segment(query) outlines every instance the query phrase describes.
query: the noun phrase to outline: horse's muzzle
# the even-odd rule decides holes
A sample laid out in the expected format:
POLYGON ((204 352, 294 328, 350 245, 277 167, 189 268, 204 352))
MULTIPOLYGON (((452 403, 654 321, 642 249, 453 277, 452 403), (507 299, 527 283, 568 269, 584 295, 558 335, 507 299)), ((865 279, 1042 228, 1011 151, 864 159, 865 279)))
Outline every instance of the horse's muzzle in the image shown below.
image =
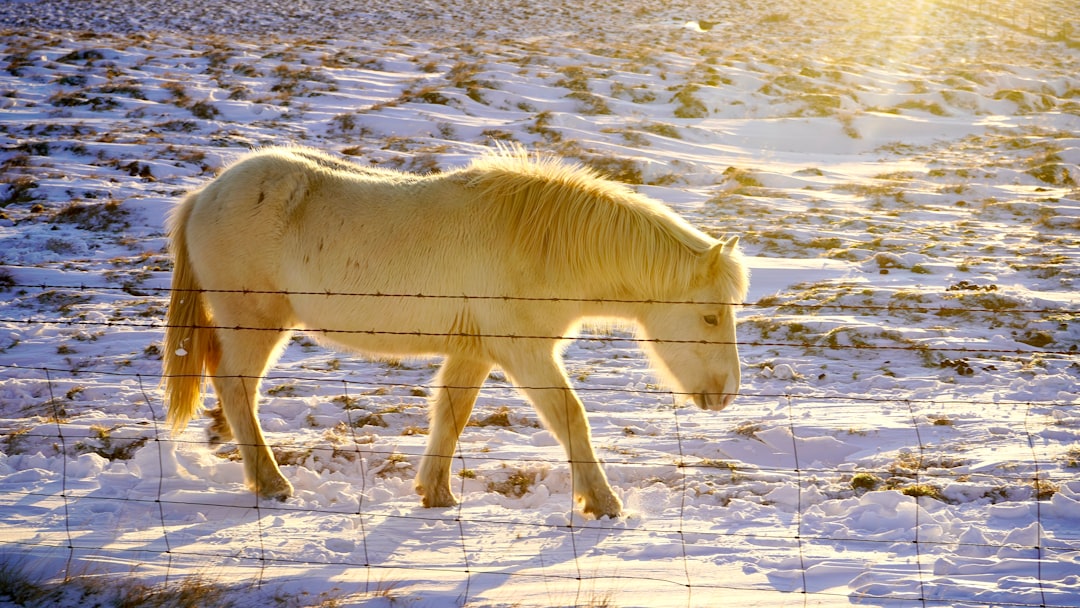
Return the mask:
POLYGON ((732 403, 736 395, 732 393, 722 393, 702 392, 691 395, 695 404, 702 409, 714 411, 720 411, 724 409, 732 403))

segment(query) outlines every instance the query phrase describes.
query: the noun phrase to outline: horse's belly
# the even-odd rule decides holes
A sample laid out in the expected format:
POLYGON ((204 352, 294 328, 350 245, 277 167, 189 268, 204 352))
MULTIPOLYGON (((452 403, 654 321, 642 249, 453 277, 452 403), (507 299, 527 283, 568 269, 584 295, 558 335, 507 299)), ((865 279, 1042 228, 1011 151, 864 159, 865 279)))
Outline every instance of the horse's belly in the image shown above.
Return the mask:
POLYGON ((332 293, 325 295, 296 295, 291 298, 293 309, 305 330, 322 342, 353 350, 377 354, 398 355, 430 355, 447 354, 457 349, 455 336, 461 330, 455 328, 455 320, 462 314, 446 310, 445 301, 441 307, 435 301, 423 302, 424 298, 406 297, 372 294, 332 293))
POLYGON ((344 350, 375 355, 407 356, 431 356, 447 354, 443 346, 421 337, 386 335, 385 330, 361 330, 331 331, 309 329, 306 331, 322 344, 344 350))

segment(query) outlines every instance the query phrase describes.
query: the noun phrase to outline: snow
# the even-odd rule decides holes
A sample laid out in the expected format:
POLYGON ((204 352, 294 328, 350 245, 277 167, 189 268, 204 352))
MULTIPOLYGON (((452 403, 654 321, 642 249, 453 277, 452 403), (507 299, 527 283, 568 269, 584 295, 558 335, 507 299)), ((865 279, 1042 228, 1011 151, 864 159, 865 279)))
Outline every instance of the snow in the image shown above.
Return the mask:
MULTIPOLYGON (((1063 0, 976 3, 827 0, 820 2, 557 1, 528 4, 505 0, 341 2, 174 2, 22 0, 0 5, 0 566, 58 581, 69 575, 110 582, 92 589, 93 601, 109 605, 132 580, 167 589, 195 576, 221 585, 233 606, 557 606, 1008 605, 1080 606, 1080 294, 1080 168, 1077 42, 1080 8, 1063 0), (293 143, 341 153, 357 162, 426 172, 459 166, 497 141, 509 140, 596 166, 662 201, 716 237, 738 234, 752 272, 751 293, 739 313, 742 395, 724 412, 698 411, 660 388, 630 330, 590 327, 566 352, 566 369, 589 409, 593 440, 627 512, 621 519, 590 519, 575 509, 563 450, 499 371, 491 374, 454 462, 457 508, 423 509, 411 486, 428 425, 424 403, 437 361, 381 361, 330 351, 296 338, 265 382, 259 417, 297 494, 286 502, 261 501, 245 490, 234 446, 208 446, 205 419, 171 437, 158 387, 162 331, 170 273, 163 222, 177 200, 251 147, 293 143)), ((84 605, 77 591, 56 591, 35 605, 84 605)), ((19 600, 0 586, 0 604, 19 600)))

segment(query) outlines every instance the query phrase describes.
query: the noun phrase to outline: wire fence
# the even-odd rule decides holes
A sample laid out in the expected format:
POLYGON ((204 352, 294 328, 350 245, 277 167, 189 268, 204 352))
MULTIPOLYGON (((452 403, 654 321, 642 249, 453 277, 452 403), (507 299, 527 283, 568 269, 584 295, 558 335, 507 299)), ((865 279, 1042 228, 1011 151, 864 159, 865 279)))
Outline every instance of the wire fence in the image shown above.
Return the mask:
MULTIPOLYGON (((272 448, 279 460, 301 452, 305 463, 336 461, 355 474, 355 501, 284 503, 179 490, 166 477, 177 452, 218 448, 191 435, 171 436, 163 423, 165 406, 156 388, 163 380, 160 372, 48 364, 5 363, 1 357, 2 384, 34 381, 49 399, 24 415, 37 421, 22 427, 16 418, 3 421, 7 453, 17 444, 52 445, 63 467, 54 483, 21 491, 8 484, 0 495, 0 511, 30 505, 64 519, 37 534, 4 540, 10 548, 67 552, 67 573, 85 556, 155 563, 167 582, 206 560, 254 572, 258 583, 274 580, 278 571, 331 568, 363 572, 363 594, 385 594, 384 581, 389 574, 428 571, 433 578, 457 578, 457 603, 477 606, 494 579, 567 589, 569 606, 596 603, 596 589, 647 585, 679 595, 673 604, 693 606, 716 593, 760 594, 766 604, 772 594, 801 595, 803 603, 851 600, 908 605, 982 605, 982 600, 953 593, 933 573, 940 556, 999 555, 1010 551, 1031 561, 1034 594, 997 597, 992 603, 1005 606, 1080 605, 1080 598, 1048 594, 1043 570, 1071 567, 1080 542, 1074 534, 961 538, 933 533, 933 509, 914 508, 908 527, 862 535, 853 527, 823 527, 813 506, 863 494, 839 491, 821 480, 843 478, 851 488, 858 474, 877 481, 904 478, 904 493, 917 499, 948 502, 932 488, 982 482, 1001 489, 1000 501, 1034 505, 1036 524, 1048 528, 1042 513, 1056 483, 1073 475, 1048 455, 1045 438, 1027 425, 1050 412, 1076 409, 1076 398, 1002 399, 992 393, 928 397, 909 394, 848 394, 791 387, 781 391, 748 389, 739 398, 749 404, 780 403, 767 422, 786 433, 786 457, 747 465, 736 460, 718 461, 686 447, 692 442, 683 395, 654 386, 619 387, 578 382, 574 390, 614 403, 646 399, 655 406, 650 419, 665 429, 664 448, 605 458, 606 465, 665 478, 680 502, 663 517, 635 522, 554 517, 538 519, 526 510, 475 511, 463 503, 454 509, 406 510, 371 497, 378 485, 401 475, 400 463, 418 460, 423 455, 416 440, 382 446, 363 434, 365 410, 341 407, 346 441, 330 442, 272 432, 272 448), (130 449, 157 463, 156 489, 131 495, 87 490, 79 474, 69 474, 71 456, 101 448, 101 434, 70 424, 76 402, 62 395, 76 387, 123 386, 146 411, 145 430, 113 443, 112 449, 130 449), (848 467, 800 453, 828 423, 812 418, 821 406, 890 406, 891 425, 913 438, 901 465, 848 467), (1024 458, 1010 466, 978 470, 949 464, 957 455, 926 436, 941 423, 927 412, 959 409, 1012 410, 1024 458), (917 585, 908 591, 868 586, 856 592, 823 587, 812 579, 825 554, 864 546, 910 556, 917 585), (750 585, 712 574, 696 556, 702 546, 780 546, 798 562, 791 577, 750 585), (706 479, 711 493, 723 486, 722 507, 736 500, 741 485, 794 492, 772 500, 791 508, 763 526, 721 526, 688 514, 706 479), (278 540, 280 522, 293 517, 316 519, 348 517, 355 527, 350 551, 317 556, 278 540), (673 546, 675 569, 632 568, 610 571, 590 565, 602 552, 599 538, 614 538, 619 546, 673 546), (383 534, 439 528, 459 549, 435 558, 401 555, 384 547, 383 534), (84 528, 94 512, 109 512, 134 501, 154 516, 140 523, 141 531, 107 542, 84 528), (181 519, 192 510, 210 511, 242 532, 215 548, 185 536, 181 519), (485 555, 485 536, 560 539, 570 559, 545 564, 544 554, 503 544, 500 557, 485 555)), ((910 351, 1004 357, 1076 358, 1077 349, 957 344, 826 344, 819 340, 783 341, 748 340, 739 344, 746 349, 775 348, 790 350, 910 351)), ((272 370, 261 379, 277 383, 329 387, 347 397, 417 389, 416 382, 364 377, 333 370, 272 370)), ((474 444, 459 444, 454 460, 463 471, 503 467, 552 473, 569 467, 561 451, 493 452, 474 444)), ((982 306, 887 306, 793 301, 732 304, 743 310, 796 310, 803 315, 831 309, 856 314, 903 311, 924 314, 1002 314, 1000 309, 982 306)), ((0 319, 0 323, 27 328, 54 326, 163 330, 167 322, 155 319, 90 319, 75 313, 58 319, 40 315, 0 319)), ((431 298, 476 301, 522 300, 500 296, 360 293, 297 293, 288 295, 363 298, 431 298)), ((470 337, 642 343, 656 341, 627 333, 577 336, 480 335, 470 337)), ((1010 307, 1008 314, 1070 321, 1080 313, 1076 307, 1010 307)), ((126 287, 43 284, 10 284, 16 290, 122 290, 126 287)), ((464 474, 454 481, 459 496, 475 491, 464 474)), ((168 288, 144 288, 140 293, 167 296, 168 288)), ((698 302, 643 302, 644 304, 702 305, 698 302)), ((752 427, 744 440, 763 442, 752 427)), ((565 496, 567 512, 574 510, 572 491, 565 496)), ((269 329, 264 327, 220 327, 224 330, 269 329)), ((81 413, 96 406, 91 398, 81 413)), ((354 330, 319 328, 315 332, 354 330)))
MULTIPOLYGON (((401 300, 451 300, 463 303, 476 302, 599 303, 657 305, 676 305, 766 309, 772 310, 797 309, 803 311, 902 312, 935 315, 945 317, 963 313, 999 315, 1003 314, 1037 316, 1065 319, 1080 316, 1080 309, 1064 306, 1057 307, 979 306, 940 306, 893 304, 885 305, 805 302, 767 303, 668 300, 598 299, 554 297, 529 297, 502 295, 457 295, 413 293, 310 291, 267 291, 247 289, 199 289, 199 293, 222 293, 248 295, 310 296, 332 298, 381 298, 401 300)), ((412 331, 396 331, 331 327, 309 328, 304 331, 322 334, 358 334, 373 335, 538 340, 577 340, 581 335, 538 335, 507 333, 488 333, 412 331)), ((1067 350, 955 346, 848 344, 842 348, 869 350, 911 350, 928 352, 943 351, 966 353, 1073 356, 1078 353, 1077 344, 1071 344, 1067 350)), ((165 322, 156 320, 139 321, 119 318, 92 320, 75 317, 51 319, 31 316, 23 318, 0 318, 0 323, 32 325, 59 325, 81 327, 127 328, 160 330, 171 326, 165 322)), ((131 287, 72 285, 39 283, 35 284, 12 284, 12 288, 20 289, 129 292, 131 287)), ((727 344, 733 343, 704 339, 684 340, 624 336, 615 337, 589 336, 594 340, 617 340, 641 343, 664 343, 727 344)), ((248 325, 217 326, 171 325, 178 328, 278 332, 292 331, 298 328, 248 325)), ((771 342, 750 340, 737 343, 752 347, 788 347, 809 348, 822 345, 814 342, 771 342)), ((139 288, 139 295, 173 293, 172 288, 139 288)))

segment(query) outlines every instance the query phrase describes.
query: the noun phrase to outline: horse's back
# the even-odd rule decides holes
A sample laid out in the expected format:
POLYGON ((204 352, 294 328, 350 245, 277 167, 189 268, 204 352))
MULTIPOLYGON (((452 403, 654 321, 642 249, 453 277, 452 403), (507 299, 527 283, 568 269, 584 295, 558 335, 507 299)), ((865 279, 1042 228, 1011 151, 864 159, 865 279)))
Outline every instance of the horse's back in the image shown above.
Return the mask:
MULTIPOLYGON (((283 239, 282 269, 289 285, 307 292, 346 291, 354 293, 423 294, 442 296, 506 294, 508 275, 508 251, 499 230, 487 221, 486 202, 451 177, 363 176, 337 174, 314 187, 302 210, 298 210, 283 239)), ((428 325, 414 318, 418 316, 446 325, 445 316, 457 314, 460 302, 453 300, 404 298, 383 310, 386 300, 359 302, 380 308, 378 315, 387 323, 399 318, 402 325, 428 325)))

